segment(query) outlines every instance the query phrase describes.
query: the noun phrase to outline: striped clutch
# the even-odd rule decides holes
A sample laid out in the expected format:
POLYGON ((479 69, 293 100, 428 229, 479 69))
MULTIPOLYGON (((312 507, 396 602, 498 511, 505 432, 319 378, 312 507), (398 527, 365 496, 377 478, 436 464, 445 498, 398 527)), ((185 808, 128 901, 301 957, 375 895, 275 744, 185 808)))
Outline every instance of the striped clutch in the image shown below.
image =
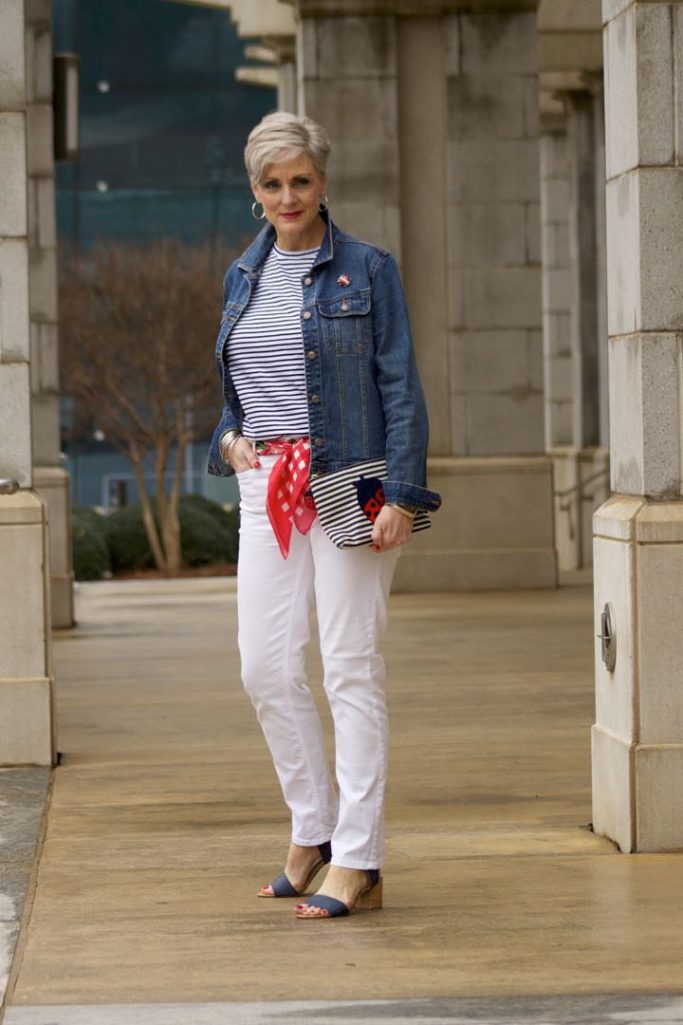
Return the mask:
MULTIPOLYGON (((355 464, 340 470, 310 479, 310 491, 313 496, 321 524, 327 535, 338 548, 346 548, 372 544, 371 534, 375 520, 385 502, 382 482, 387 476, 386 460, 374 460, 355 464)), ((420 509, 413 520, 413 532, 424 530, 431 526, 428 514, 420 509)))

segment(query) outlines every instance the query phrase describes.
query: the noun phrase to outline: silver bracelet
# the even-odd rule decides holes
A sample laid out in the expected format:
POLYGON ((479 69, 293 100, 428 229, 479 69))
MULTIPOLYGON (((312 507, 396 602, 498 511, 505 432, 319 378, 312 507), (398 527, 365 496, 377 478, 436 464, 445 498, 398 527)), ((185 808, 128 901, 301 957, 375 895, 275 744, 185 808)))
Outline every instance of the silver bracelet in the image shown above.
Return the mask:
POLYGON ((240 431, 236 429, 231 429, 223 433, 219 441, 219 449, 222 460, 226 465, 229 463, 229 455, 230 451, 236 442, 243 437, 240 431))
POLYGON ((394 508, 405 517, 411 520, 414 520, 416 514, 415 510, 406 507, 398 503, 391 502, 387 503, 389 507, 394 508))

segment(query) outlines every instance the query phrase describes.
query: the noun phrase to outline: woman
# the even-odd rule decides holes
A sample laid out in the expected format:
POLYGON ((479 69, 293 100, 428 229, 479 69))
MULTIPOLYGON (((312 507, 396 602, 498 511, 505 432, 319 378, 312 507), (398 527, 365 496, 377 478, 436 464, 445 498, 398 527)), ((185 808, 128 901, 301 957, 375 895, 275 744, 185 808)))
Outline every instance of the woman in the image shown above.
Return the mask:
POLYGON ((248 137, 245 160, 255 201, 251 213, 269 223, 225 275, 223 316, 216 351, 226 405, 210 446, 209 473, 238 476, 241 516, 238 585, 239 644, 243 680, 265 735, 292 819, 292 838, 283 873, 259 892, 259 897, 301 896, 326 862, 332 862, 319 892, 296 906, 297 918, 338 918, 356 906, 381 907, 381 867, 384 851, 383 809, 387 750, 384 665, 378 646, 384 627, 391 580, 401 547, 410 540, 415 511, 437 509, 441 498, 424 487, 428 422, 397 267, 391 254, 341 232, 327 215, 326 166, 330 145, 325 131, 311 119, 280 113, 266 116, 248 137), (365 460, 386 458, 385 502, 374 521, 371 546, 338 549, 324 532, 308 490, 308 481, 365 460), (338 797, 329 774, 321 725, 305 676, 304 655, 313 600, 317 611, 325 688, 334 723, 338 797))

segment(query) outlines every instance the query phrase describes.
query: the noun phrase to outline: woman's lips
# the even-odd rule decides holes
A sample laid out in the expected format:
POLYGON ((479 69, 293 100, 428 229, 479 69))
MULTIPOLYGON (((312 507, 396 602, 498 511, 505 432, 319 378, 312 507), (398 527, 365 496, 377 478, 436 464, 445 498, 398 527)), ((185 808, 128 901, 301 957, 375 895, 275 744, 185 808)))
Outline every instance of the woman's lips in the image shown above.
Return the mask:
POLYGON ((283 217, 288 220, 293 220, 299 217, 302 211, 296 211, 294 212, 286 212, 282 214, 282 218, 283 217))

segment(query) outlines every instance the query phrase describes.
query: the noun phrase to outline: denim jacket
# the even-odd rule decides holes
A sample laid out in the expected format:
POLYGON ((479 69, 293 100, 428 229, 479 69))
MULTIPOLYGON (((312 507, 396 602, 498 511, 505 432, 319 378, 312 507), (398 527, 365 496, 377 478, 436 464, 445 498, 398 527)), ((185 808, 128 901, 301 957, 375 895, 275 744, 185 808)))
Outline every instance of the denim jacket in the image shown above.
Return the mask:
MULTIPOLYGON (((314 264, 303 280, 303 302, 301 312, 311 446, 311 476, 337 470, 368 459, 386 458, 388 479, 383 482, 386 501, 434 511, 440 506, 440 495, 426 488, 427 412, 416 365, 404 296, 395 259, 388 252, 343 233, 326 216, 327 230, 314 264)), ((216 358, 224 396, 223 413, 212 438, 207 471, 213 475, 228 476, 234 472, 220 458, 219 441, 225 430, 242 428, 243 412, 228 369, 227 347, 231 331, 246 307, 275 238, 275 230, 268 224, 239 259, 232 264, 224 278, 224 308, 216 345, 216 358)))

